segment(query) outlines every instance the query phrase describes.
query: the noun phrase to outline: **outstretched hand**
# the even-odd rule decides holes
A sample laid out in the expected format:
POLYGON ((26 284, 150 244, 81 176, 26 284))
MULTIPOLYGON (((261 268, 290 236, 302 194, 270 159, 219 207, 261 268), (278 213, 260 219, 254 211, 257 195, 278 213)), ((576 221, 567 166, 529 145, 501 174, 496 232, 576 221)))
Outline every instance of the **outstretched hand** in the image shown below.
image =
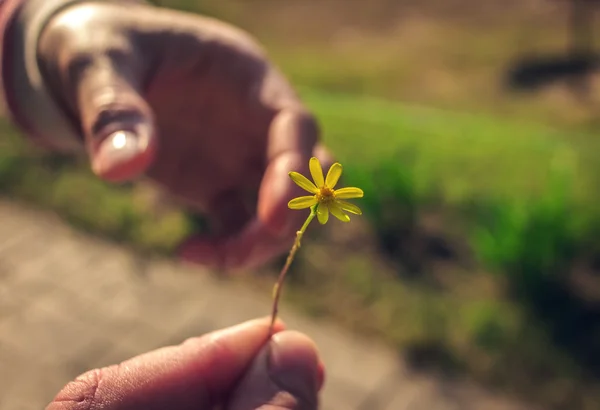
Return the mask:
POLYGON ((48 23, 39 40, 38 59, 44 78, 85 142, 93 171, 100 177, 111 182, 129 181, 141 175, 148 176, 195 212, 205 213, 211 221, 211 235, 191 238, 181 247, 181 255, 191 261, 222 268, 250 267, 262 264, 289 249, 303 217, 287 210, 287 202, 302 192, 289 180, 288 171, 306 172, 310 156, 317 156, 327 167, 332 161, 325 148, 318 144, 319 132, 316 122, 282 74, 269 60, 262 48, 245 32, 217 20, 147 5, 120 3, 85 2, 66 7, 48 23))
POLYGON ((116 410, 210 410, 217 408, 232 410, 284 410, 316 410, 318 406, 318 392, 323 382, 323 368, 314 343, 306 336, 297 332, 283 330, 282 323, 277 323, 274 336, 268 341, 269 319, 258 319, 188 340, 181 345, 163 348, 131 359, 118 365, 87 372, 63 388, 46 410, 89 410, 93 409, 116 410))

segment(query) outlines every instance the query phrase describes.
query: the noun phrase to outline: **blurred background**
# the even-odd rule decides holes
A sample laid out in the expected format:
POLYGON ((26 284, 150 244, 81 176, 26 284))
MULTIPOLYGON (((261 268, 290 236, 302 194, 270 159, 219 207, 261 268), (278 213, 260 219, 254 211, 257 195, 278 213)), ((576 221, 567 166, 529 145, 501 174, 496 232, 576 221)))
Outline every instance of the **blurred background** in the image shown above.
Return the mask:
MULTIPOLYGON (((373 338, 388 345, 413 368, 433 374, 469 378, 487 389, 549 409, 600 409, 600 177, 600 81, 595 29, 600 2, 591 0, 202 0, 161 0, 155 4, 210 15, 234 23, 257 36, 321 121, 324 141, 344 165, 348 185, 363 187, 366 197, 359 202, 365 214, 348 225, 332 223, 313 231, 294 264, 284 296, 285 302, 309 317, 338 324, 354 334, 373 338)), ((178 211, 160 211, 152 207, 147 186, 110 187, 92 177, 85 161, 48 155, 28 147, 22 137, 3 121, 0 142, 0 195, 13 201, 26 201, 54 211, 79 228, 132 247, 144 255, 169 255, 176 243, 197 223, 178 211)), ((268 294, 279 263, 240 280, 268 294)))

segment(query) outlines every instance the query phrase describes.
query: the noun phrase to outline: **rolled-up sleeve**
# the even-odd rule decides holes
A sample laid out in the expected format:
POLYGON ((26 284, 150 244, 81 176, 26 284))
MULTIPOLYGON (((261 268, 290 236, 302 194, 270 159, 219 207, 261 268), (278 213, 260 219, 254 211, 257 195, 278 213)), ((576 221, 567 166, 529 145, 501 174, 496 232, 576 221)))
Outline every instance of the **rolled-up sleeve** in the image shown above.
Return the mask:
POLYGON ((62 109, 46 85, 39 68, 37 56, 37 46, 39 37, 45 25, 52 16, 69 5, 80 2, 82 0, 0 0, 0 89, 4 112, 21 131, 38 145, 56 151, 74 153, 83 151, 82 139, 75 125, 62 109))
MULTIPOLYGON (((79 3, 89 2, 91 0, 0 0, 0 99, 5 113, 20 130, 40 146, 56 151, 68 153, 81 153, 85 151, 79 123, 68 115, 45 82, 38 63, 37 47, 40 36, 45 26, 52 17, 69 6, 79 3)), ((106 2, 120 4, 131 3, 146 4, 145 0, 102 0, 106 2)))

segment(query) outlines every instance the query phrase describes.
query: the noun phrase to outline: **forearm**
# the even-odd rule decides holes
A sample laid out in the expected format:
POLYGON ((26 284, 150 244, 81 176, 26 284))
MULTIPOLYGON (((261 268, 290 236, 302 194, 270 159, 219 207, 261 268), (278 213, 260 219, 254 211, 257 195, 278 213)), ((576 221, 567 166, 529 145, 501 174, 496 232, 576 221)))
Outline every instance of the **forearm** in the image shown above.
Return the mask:
MULTIPOLYGON (((57 151, 73 153, 82 151, 83 147, 79 122, 71 118, 63 108, 55 90, 50 90, 45 82, 39 67, 37 50, 38 40, 44 27, 51 18, 66 7, 90 0, 0 0, 0 95, 5 112, 15 125, 38 145, 57 151)), ((103 0, 122 3, 128 0, 103 0)))

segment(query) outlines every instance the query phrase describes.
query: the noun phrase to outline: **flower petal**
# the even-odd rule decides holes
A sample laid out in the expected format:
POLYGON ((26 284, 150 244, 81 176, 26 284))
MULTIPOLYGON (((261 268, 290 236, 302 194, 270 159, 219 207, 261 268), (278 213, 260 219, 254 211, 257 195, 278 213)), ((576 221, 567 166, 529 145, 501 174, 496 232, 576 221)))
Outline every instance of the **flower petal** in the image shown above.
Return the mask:
POLYGON ((316 186, 313 183, 300 173, 293 171, 289 173, 290 178, 299 186, 305 190, 311 193, 316 194, 318 190, 316 186))
POLYGON ((363 191, 359 188, 353 187, 349 187, 345 188, 342 188, 334 191, 335 195, 335 197, 339 199, 343 199, 362 198, 364 195, 363 191))
POLYGON ((317 208, 317 216, 318 220, 321 224, 325 224, 328 220, 329 216, 329 209, 327 205, 323 204, 319 204, 317 208))
POLYGON ((336 201, 339 207, 344 211, 345 211, 358 215, 362 215, 362 213, 361 209, 357 206, 351 203, 344 201, 340 200, 336 201))
POLYGON ((309 162, 309 168, 314 182, 318 188, 322 187, 325 184, 323 174, 322 168, 320 162, 316 157, 312 157, 309 162))
POLYGON ((339 206, 334 202, 329 205, 329 209, 332 215, 333 215, 338 219, 344 222, 349 222, 350 220, 349 216, 345 214, 339 206))
POLYGON ((317 200, 315 196, 302 196, 297 198, 290 200, 287 206, 291 209, 295 209, 296 210, 309 208, 317 203, 317 200))
POLYGON ((339 180, 342 174, 342 165, 339 163, 334 163, 330 168, 327 174, 325 183, 327 187, 333 189, 339 180))

